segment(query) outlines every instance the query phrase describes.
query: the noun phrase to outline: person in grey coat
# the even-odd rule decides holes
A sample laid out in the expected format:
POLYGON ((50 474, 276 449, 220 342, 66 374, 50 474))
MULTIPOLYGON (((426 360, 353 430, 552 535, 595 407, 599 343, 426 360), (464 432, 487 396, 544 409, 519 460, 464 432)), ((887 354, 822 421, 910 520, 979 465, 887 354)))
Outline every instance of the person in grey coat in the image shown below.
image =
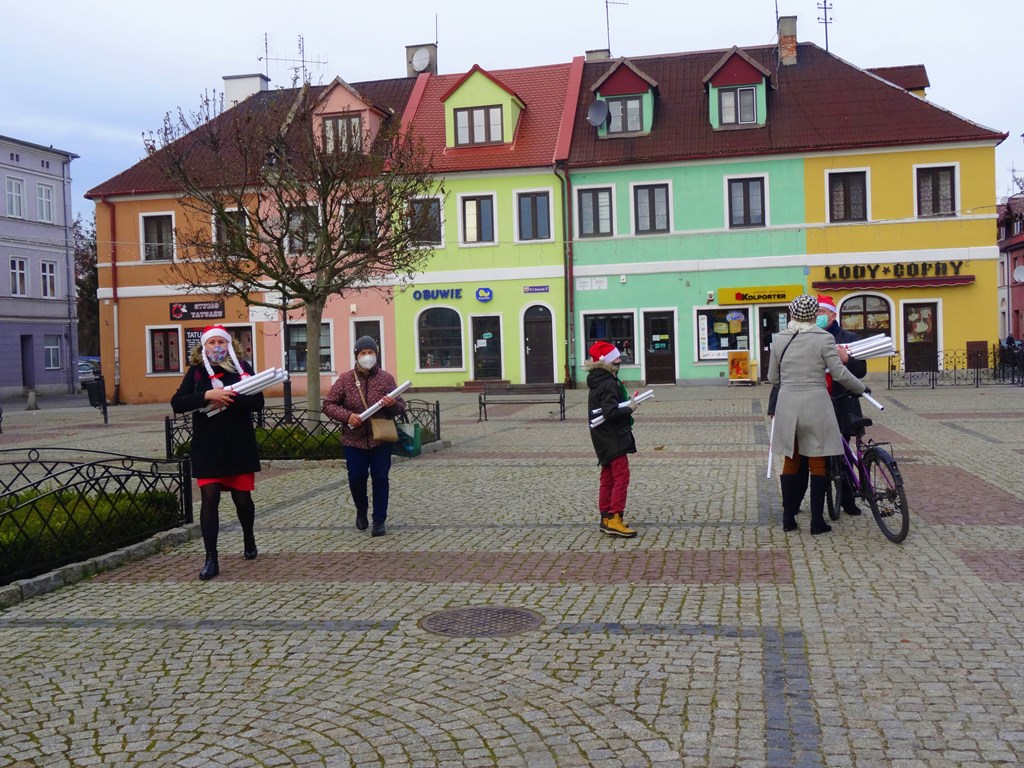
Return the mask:
POLYGON ((819 304, 816 297, 804 294, 795 298, 789 308, 791 319, 787 329, 778 334, 771 348, 768 377, 771 384, 780 386, 772 428, 772 454, 785 458, 780 481, 783 500, 783 527, 786 532, 798 529, 795 517, 802 495, 801 471, 810 471, 811 507, 811 533, 815 535, 832 531, 823 516, 826 487, 826 457, 843 453, 842 440, 831 398, 826 387, 826 373, 856 396, 866 391, 865 385, 842 364, 832 335, 815 324, 819 304))

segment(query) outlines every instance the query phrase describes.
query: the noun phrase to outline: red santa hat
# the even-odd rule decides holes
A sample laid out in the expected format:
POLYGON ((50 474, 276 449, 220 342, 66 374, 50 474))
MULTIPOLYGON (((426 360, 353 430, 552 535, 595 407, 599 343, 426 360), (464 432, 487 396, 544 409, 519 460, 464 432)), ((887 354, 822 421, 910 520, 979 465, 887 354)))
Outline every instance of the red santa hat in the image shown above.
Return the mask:
POLYGON ((836 305, 834 299, 825 295, 818 295, 818 304, 819 308, 827 310, 830 313, 836 313, 836 305))
POLYGON ((207 354, 205 343, 212 338, 220 338, 226 341, 228 354, 238 374, 243 378, 249 377, 240 363, 235 353, 231 335, 223 326, 218 324, 205 327, 201 337, 201 347, 204 366, 215 388, 222 388, 224 384, 220 383, 220 374, 215 374, 207 354))
POLYGON ((606 341, 596 341, 590 348, 589 353, 592 360, 610 363, 617 361, 621 356, 620 351, 612 344, 606 341))

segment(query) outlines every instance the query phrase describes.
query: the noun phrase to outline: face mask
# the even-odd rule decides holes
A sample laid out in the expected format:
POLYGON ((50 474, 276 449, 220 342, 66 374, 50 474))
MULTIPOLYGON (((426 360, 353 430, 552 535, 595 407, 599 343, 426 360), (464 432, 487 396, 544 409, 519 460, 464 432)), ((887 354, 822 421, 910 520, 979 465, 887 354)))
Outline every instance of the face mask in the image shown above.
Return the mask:
POLYGON ((211 363, 216 364, 223 362, 228 356, 228 351, 226 346, 222 346, 207 350, 207 356, 211 363))
POLYGON ((816 324, 819 328, 824 329, 829 325, 828 315, 820 315, 816 317, 816 324))
POLYGON ((376 355, 372 354, 368 354, 358 358, 357 363, 365 370, 370 370, 376 365, 377 359, 376 355))

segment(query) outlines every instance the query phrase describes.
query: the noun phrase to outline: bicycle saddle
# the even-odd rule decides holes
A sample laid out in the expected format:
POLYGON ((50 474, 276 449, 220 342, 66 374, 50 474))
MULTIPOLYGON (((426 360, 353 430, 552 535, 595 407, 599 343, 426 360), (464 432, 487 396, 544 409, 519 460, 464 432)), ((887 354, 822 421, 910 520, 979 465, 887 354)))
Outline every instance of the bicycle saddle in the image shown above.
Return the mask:
POLYGON ((872 419, 862 418, 860 419, 856 419, 850 422, 849 427, 852 432, 855 432, 864 429, 873 425, 872 419))

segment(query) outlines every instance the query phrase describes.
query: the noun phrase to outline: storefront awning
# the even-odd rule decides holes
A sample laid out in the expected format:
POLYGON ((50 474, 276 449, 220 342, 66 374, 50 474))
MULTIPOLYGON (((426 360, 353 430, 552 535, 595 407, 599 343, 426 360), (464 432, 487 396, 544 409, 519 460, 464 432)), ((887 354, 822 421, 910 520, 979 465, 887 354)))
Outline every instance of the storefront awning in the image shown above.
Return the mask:
POLYGON ((975 281, 975 275, 962 275, 961 276, 900 278, 873 280, 839 280, 817 281, 811 282, 814 288, 826 291, 831 290, 880 290, 902 288, 917 288, 950 287, 970 284, 975 281))

